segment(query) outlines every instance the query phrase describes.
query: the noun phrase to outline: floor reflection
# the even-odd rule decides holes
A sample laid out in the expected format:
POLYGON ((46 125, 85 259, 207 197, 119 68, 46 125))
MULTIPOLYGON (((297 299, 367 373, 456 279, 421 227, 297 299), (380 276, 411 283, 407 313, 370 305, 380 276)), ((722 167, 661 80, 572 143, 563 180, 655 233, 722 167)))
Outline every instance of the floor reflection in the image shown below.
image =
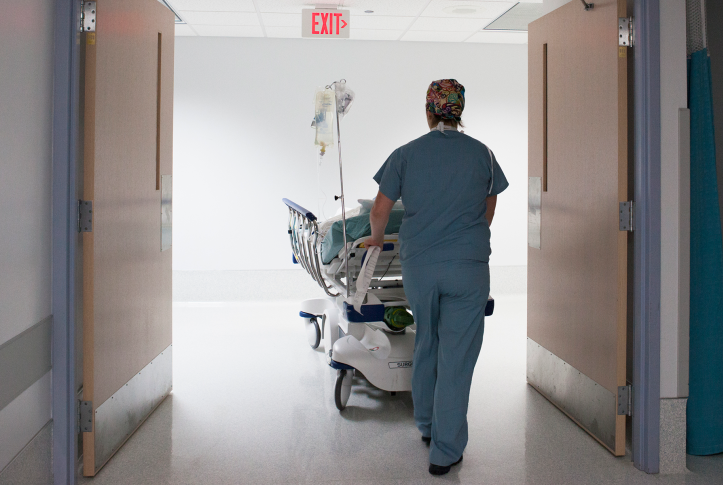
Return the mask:
POLYGON ((524 295, 497 298, 495 316, 487 320, 483 348, 474 378, 469 411, 470 439, 463 463, 444 478, 434 478, 427 473, 428 451, 414 425, 410 393, 389 394, 371 386, 362 378, 356 378, 347 409, 339 414, 333 400, 335 372, 325 364, 323 353, 309 349, 296 303, 280 302, 219 304, 179 304, 174 307, 174 392, 94 479, 80 483, 107 484, 281 484, 304 483, 345 484, 423 484, 427 483, 544 484, 660 483, 681 484, 723 483, 723 457, 690 458, 690 474, 671 477, 648 476, 635 469, 628 458, 616 458, 525 383, 526 311, 524 295))

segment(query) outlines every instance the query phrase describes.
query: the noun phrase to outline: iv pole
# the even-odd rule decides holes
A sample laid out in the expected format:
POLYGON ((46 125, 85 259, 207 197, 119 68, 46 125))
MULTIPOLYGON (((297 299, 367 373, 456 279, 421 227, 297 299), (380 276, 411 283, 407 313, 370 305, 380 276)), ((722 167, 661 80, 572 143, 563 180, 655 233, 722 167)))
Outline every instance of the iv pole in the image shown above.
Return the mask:
MULTIPOLYGON (((346 289, 346 298, 350 298, 350 288, 349 261, 348 248, 346 232, 346 221, 345 208, 344 187, 342 161, 342 150, 340 132, 340 119, 339 115, 340 111, 340 106, 336 105, 337 138, 339 158, 339 165, 341 194, 339 199, 341 199, 342 217, 342 228, 345 256, 346 289)), ((327 87, 334 89, 335 93, 335 100, 337 102, 335 85, 338 83, 346 83, 345 79, 333 83, 327 87)), ((341 110, 344 110, 343 106, 341 106, 341 110)))

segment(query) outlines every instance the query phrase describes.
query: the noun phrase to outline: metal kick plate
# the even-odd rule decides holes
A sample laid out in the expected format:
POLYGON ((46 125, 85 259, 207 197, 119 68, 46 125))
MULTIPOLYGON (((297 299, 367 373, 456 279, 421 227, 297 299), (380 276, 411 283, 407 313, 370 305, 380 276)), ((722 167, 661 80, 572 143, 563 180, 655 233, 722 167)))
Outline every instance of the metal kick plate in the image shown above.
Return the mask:
POLYGON ((172 244, 172 175, 161 175, 161 252, 171 248, 172 244))
POLYGON ((541 177, 529 177, 528 186, 528 245, 533 248, 540 249, 541 245, 541 177))
POLYGON ((172 390, 172 345, 169 346, 95 410, 95 472, 110 458, 136 429, 164 399, 172 390))
POLYGON ((574 419, 585 429, 612 450, 615 449, 615 437, 617 413, 616 395, 594 381, 528 337, 527 344, 527 381, 549 400, 574 419))

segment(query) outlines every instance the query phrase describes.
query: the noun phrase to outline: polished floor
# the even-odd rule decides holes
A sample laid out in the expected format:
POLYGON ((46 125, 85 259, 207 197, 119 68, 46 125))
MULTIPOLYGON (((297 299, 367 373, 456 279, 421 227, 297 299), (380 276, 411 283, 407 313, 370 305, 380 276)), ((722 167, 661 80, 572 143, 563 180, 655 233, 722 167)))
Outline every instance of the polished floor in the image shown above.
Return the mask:
POLYGON ((339 414, 333 402, 334 371, 325 365, 323 353, 309 348, 298 314, 298 304, 292 302, 178 303, 174 305, 174 391, 95 478, 81 483, 103 484, 351 484, 388 485, 440 483, 481 484, 723 484, 723 456, 689 457, 687 474, 664 476, 647 475, 635 469, 628 458, 615 458, 525 383, 525 298, 520 296, 497 297, 496 315, 488 320, 481 358, 476 368, 469 411, 470 439, 463 463, 443 478, 427 474, 427 449, 413 423, 411 398, 408 392, 392 396, 356 379, 347 409, 339 414))

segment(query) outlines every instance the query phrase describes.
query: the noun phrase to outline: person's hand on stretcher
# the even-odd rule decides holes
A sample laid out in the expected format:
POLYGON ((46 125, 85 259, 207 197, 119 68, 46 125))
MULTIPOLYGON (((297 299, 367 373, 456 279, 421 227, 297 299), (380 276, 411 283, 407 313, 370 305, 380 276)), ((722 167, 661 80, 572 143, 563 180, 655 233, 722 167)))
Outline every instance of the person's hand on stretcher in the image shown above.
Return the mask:
MULTIPOLYGON (((383 249, 384 237, 384 230, 389 220, 389 216, 394 206, 395 202, 387 197, 379 190, 370 214, 370 222, 372 233, 370 237, 366 239, 364 244, 368 247, 371 246, 377 246, 383 249)), ((494 216, 496 205, 497 195, 487 197, 487 210, 485 216, 490 227, 494 216)))

